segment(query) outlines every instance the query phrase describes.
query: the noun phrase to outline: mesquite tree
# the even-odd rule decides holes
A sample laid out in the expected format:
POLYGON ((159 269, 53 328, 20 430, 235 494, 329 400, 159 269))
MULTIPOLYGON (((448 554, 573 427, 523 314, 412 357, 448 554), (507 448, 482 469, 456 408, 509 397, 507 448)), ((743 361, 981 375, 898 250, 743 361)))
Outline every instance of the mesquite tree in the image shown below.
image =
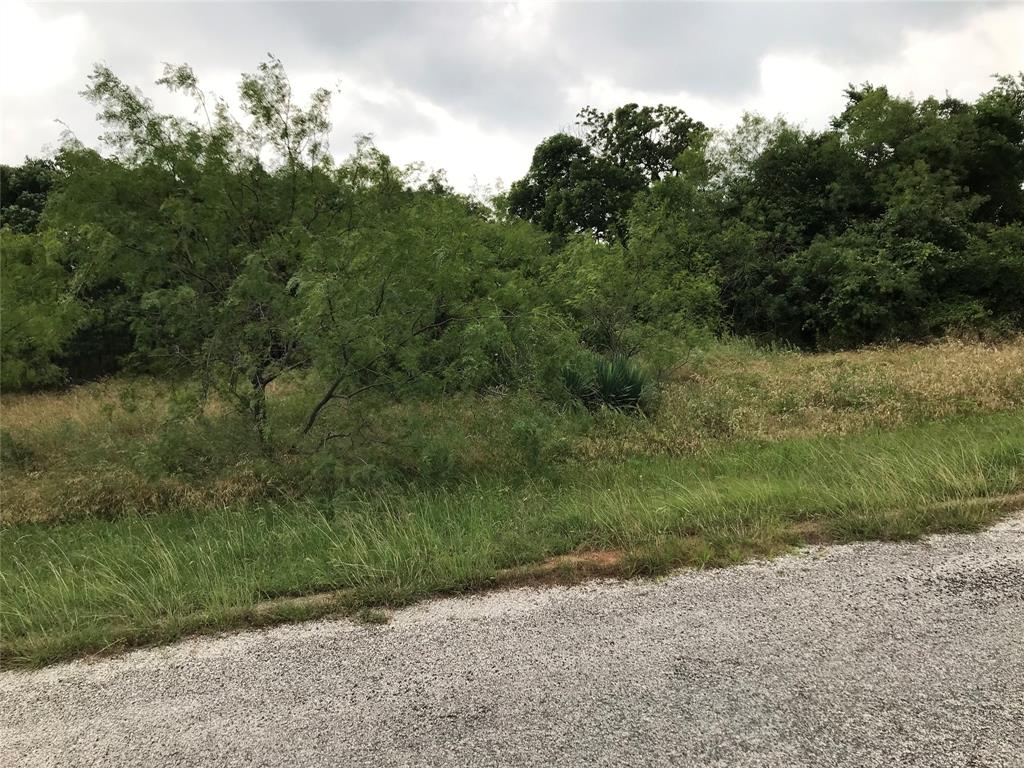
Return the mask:
POLYGON ((168 67, 159 84, 194 98, 197 118, 190 120, 158 112, 151 101, 103 66, 96 66, 84 95, 98 106, 109 156, 69 143, 58 157, 68 179, 47 210, 48 222, 63 240, 76 291, 102 302, 116 302, 129 322, 135 342, 133 353, 149 367, 183 370, 199 377, 206 387, 223 393, 248 413, 260 438, 266 438, 266 386, 284 371, 305 364, 307 358, 296 322, 298 311, 294 278, 307 248, 341 208, 327 147, 329 92, 316 90, 307 108, 297 106, 282 64, 273 58, 240 80, 241 118, 236 118, 222 100, 208 100, 188 66, 168 67))
POLYGON ((410 172, 396 167, 367 140, 361 140, 353 157, 336 167, 327 152, 329 93, 316 90, 308 107, 297 107, 281 63, 272 59, 240 82, 241 119, 234 118, 224 102, 206 99, 189 67, 168 67, 160 84, 193 97, 198 117, 191 121, 157 112, 152 103, 103 67, 96 68, 85 95, 99 106, 110 157, 69 144, 58 159, 68 178, 47 209, 48 226, 60 237, 77 292, 114 304, 129 318, 137 358, 149 368, 182 370, 241 407, 262 440, 267 440, 267 385, 287 370, 305 368, 309 387, 325 383, 305 422, 304 434, 311 433, 326 406, 372 391, 396 396, 410 389, 504 386, 535 376, 536 354, 561 331, 532 306, 531 290, 507 256, 514 238, 517 264, 524 260, 523 244, 546 249, 543 239, 522 238, 520 225, 499 223, 478 205, 436 185, 416 186, 410 172))

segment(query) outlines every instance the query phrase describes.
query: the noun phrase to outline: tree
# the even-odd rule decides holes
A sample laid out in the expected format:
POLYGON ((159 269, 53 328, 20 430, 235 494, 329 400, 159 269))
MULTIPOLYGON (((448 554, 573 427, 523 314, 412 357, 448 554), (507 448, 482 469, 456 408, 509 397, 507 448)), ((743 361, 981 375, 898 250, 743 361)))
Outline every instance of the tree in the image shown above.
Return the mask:
POLYGON ((37 231, 40 217, 49 193, 59 179, 59 172, 53 161, 42 159, 28 159, 20 166, 0 165, 0 227, 7 227, 10 231, 18 233, 32 233, 37 231))
POLYGON ((944 319, 948 326, 963 329, 994 327, 1002 332, 1024 329, 1024 222, 1017 222, 1004 226, 985 226, 969 243, 950 281, 960 299, 958 306, 980 307, 980 311, 972 311, 944 319))
POLYGON ((718 328, 720 314, 718 256, 722 247, 720 227, 720 202, 713 190, 703 144, 683 152, 676 161, 679 172, 662 180, 640 194, 629 215, 629 237, 626 250, 644 297, 639 318, 647 324, 680 334, 692 329, 713 330, 718 328))
POLYGON ((603 113, 589 106, 579 113, 577 123, 584 135, 583 139, 563 133, 546 138, 536 149, 526 177, 512 184, 508 200, 510 211, 563 239, 572 234, 588 233, 600 239, 624 242, 627 236, 626 215, 638 193, 670 172, 675 158, 706 131, 703 125, 690 119, 683 111, 673 107, 641 107, 629 104, 610 113, 603 113))
POLYGON ((326 143, 329 92, 315 91, 308 109, 297 106, 282 64, 273 58, 241 79, 240 95, 247 126, 234 119, 223 102, 208 102, 189 67, 168 67, 159 84, 192 95, 203 122, 157 113, 151 102, 102 66, 96 66, 85 95, 99 107, 111 159, 70 144, 58 158, 69 178, 45 214, 51 226, 63 240, 65 258, 79 288, 96 305, 115 303, 128 319, 135 342, 135 357, 151 367, 184 370, 236 402, 250 416, 257 434, 266 438, 266 386, 283 372, 307 361, 294 322, 297 310, 293 280, 312 237, 343 212, 345 203, 332 179, 326 143))
POLYGON ((774 320, 780 337, 803 345, 821 348, 843 348, 886 340, 917 338, 929 331, 926 321, 929 296, 924 278, 932 267, 947 255, 936 245, 888 237, 879 226, 856 227, 834 238, 822 238, 788 258, 781 267, 786 279, 784 300, 776 305, 774 320))
POLYGON ((987 300, 993 286, 964 274, 965 263, 979 265, 979 276, 1015 269, 1000 257, 983 265, 981 242, 1023 215, 1019 203, 1024 185, 1021 81, 1015 78, 998 78, 998 86, 972 104, 949 98, 916 101, 891 95, 886 88, 867 84, 847 89, 847 105, 826 132, 807 132, 779 123, 747 120, 716 158, 721 162, 712 193, 722 201, 720 231, 736 235, 733 248, 717 250, 722 282, 722 296, 734 330, 809 345, 852 345, 889 338, 919 337, 952 327, 995 322, 996 313, 1006 317, 1006 303, 987 300), (913 311, 897 303, 916 302, 913 311))
POLYGON ((997 77, 997 85, 979 99, 970 111, 976 138, 965 161, 965 186, 985 198, 978 212, 982 219, 1001 226, 1024 220, 1024 72, 1017 75, 997 77))
POLYGON ((577 121, 585 133, 587 145, 599 156, 631 175, 640 177, 646 186, 654 183, 673 171, 675 160, 706 133, 706 127, 701 123, 693 120, 680 108, 664 105, 641 107, 633 102, 606 113, 589 106, 580 111, 577 121))
MULTIPOLYGON (((341 168, 341 178, 357 192, 352 226, 339 226, 318 239, 308 251, 296 280, 297 295, 302 305, 299 321, 313 365, 327 385, 309 414, 303 432, 313 433, 324 410, 372 393, 398 398, 413 392, 461 391, 528 385, 555 374, 559 358, 557 348, 565 342, 559 323, 538 308, 514 263, 524 260, 521 252, 511 263, 504 247, 506 225, 483 218, 456 196, 439 194, 429 189, 411 191, 403 173, 371 145, 366 144, 341 168)), ((320 435, 323 442, 351 434, 326 431, 320 435)), ((517 236, 515 244, 529 245, 517 236)))
POLYGON ((594 155, 593 150, 579 139, 565 134, 557 134, 543 141, 535 150, 530 169, 525 177, 512 185, 508 199, 509 208, 512 213, 536 224, 563 239, 573 234, 586 232, 600 239, 622 239, 624 235, 624 217, 639 187, 637 180, 610 162, 594 155))
POLYGON ((709 180, 701 171, 702 156, 698 150, 689 150, 679 159, 680 174, 666 178, 639 195, 627 218, 629 230, 626 242, 601 243, 580 235, 570 240, 551 263, 544 278, 554 305, 570 317, 583 342, 596 352, 626 357, 649 350, 652 339, 663 343, 668 335, 677 338, 717 329, 720 312, 718 283, 714 257, 716 220, 714 206, 703 185, 709 180))
POLYGON ((29 389, 60 382, 65 374, 55 360, 65 349, 74 332, 83 319, 83 309, 67 289, 65 269, 53 258, 53 242, 41 235, 16 233, 6 228, 0 231, 3 243, 0 253, 0 340, 0 388, 7 390, 29 389))

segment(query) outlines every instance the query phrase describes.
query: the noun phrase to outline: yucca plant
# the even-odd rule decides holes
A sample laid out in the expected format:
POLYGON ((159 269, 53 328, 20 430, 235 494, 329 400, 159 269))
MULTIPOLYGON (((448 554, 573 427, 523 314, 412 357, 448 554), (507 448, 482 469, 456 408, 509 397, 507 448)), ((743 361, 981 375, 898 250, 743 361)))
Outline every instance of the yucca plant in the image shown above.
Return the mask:
POLYGON ((600 401, 609 407, 625 410, 640 409, 644 389, 647 385, 647 377, 644 371, 624 357, 619 356, 608 360, 602 358, 596 359, 594 368, 596 392, 600 401))
POLYGON ((604 406, 620 410, 643 410, 643 403, 649 387, 649 377, 641 368, 622 356, 617 356, 610 359, 595 356, 582 359, 564 367, 562 371, 562 380, 569 393, 590 408, 604 406))
POLYGON ((594 368, 591 360, 587 359, 564 365, 561 371, 561 376, 563 384, 570 395, 588 405, 595 400, 596 387, 595 382, 594 368))

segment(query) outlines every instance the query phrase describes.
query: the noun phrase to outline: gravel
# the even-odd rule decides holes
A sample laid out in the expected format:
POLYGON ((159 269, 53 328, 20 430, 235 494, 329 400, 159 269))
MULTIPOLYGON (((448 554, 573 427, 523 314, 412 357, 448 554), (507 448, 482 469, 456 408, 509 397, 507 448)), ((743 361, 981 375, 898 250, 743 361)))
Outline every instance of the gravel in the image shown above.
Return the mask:
POLYGON ((682 572, 660 581, 596 582, 570 588, 527 589, 435 601, 397 612, 386 626, 359 625, 342 619, 199 639, 96 661, 0 675, 0 764, 7 766, 416 766, 886 766, 1024 766, 1024 512, 982 534, 933 537, 916 544, 867 543, 805 550, 788 557, 719 571, 682 572))

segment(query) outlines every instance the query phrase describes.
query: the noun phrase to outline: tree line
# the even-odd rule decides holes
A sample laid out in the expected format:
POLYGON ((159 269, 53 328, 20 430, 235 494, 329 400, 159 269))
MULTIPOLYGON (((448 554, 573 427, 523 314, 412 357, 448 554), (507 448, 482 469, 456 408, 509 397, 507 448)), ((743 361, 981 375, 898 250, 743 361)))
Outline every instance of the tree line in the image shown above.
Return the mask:
POLYGON ((334 162, 328 148, 330 93, 322 89, 299 105, 281 63, 272 58, 239 82, 241 115, 205 94, 188 66, 168 67, 158 84, 193 98, 197 109, 192 120, 164 113, 104 66, 94 68, 84 95, 97 106, 106 152, 67 140, 54 157, 0 169, 2 215, 2 381, 4 390, 37 388, 127 370, 182 377, 238 406, 261 435, 266 428, 266 389, 276 378, 306 372, 314 392, 300 431, 316 433, 322 413, 369 394, 392 398, 441 392, 525 389, 576 393, 579 400, 613 402, 639 403, 634 362, 650 367, 681 338, 729 332, 816 350, 926 338, 954 331, 1009 333, 1024 329, 1024 75, 1000 77, 976 100, 901 98, 870 84, 847 89, 845 109, 821 132, 749 114, 732 132, 714 132, 676 107, 628 104, 610 112, 582 109, 574 132, 551 135, 537 146, 528 173, 497 198, 484 202, 454 192, 441 176, 398 167, 367 138, 342 162, 334 162))

